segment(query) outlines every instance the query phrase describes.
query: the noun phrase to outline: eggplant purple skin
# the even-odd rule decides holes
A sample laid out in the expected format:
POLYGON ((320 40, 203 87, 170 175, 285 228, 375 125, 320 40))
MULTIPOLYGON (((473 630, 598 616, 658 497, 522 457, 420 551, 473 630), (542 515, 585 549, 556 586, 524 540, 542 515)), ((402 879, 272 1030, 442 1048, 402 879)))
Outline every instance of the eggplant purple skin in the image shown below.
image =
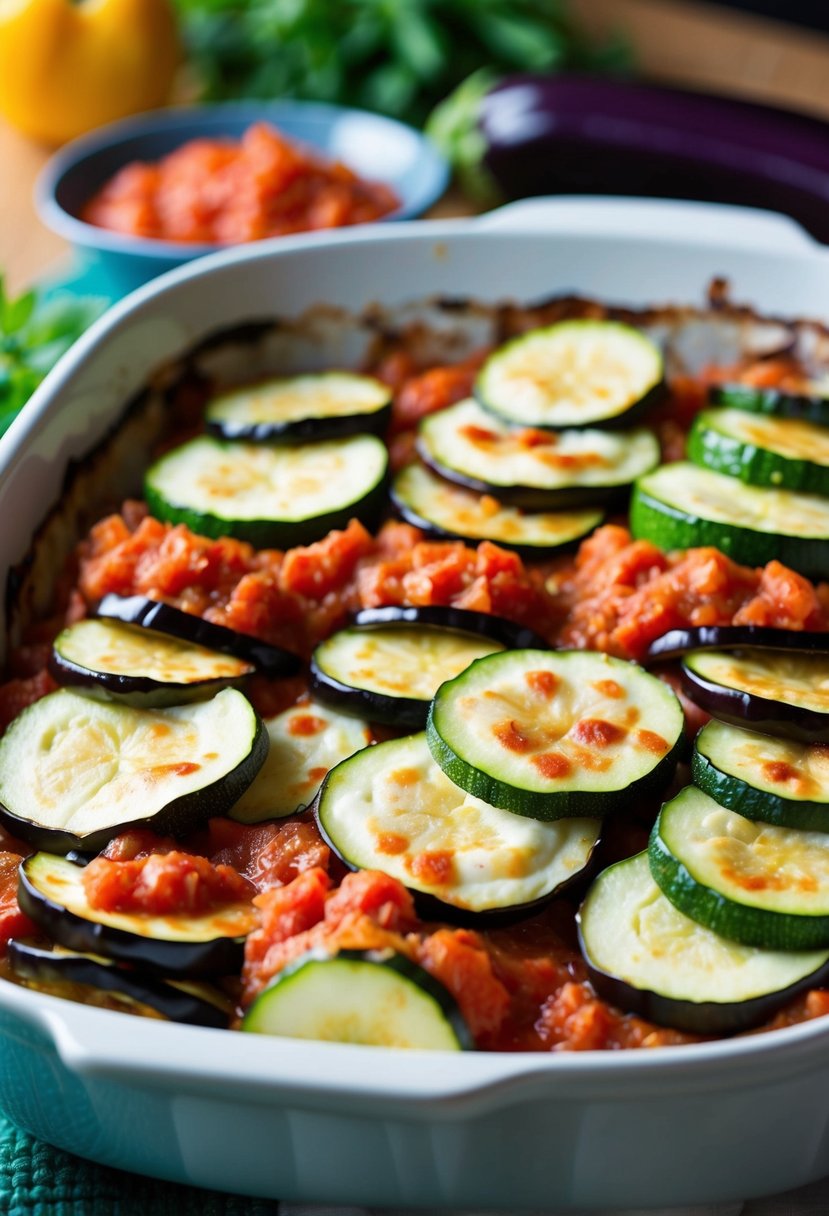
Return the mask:
POLYGON ((136 625, 251 662, 262 673, 271 676, 287 676, 297 674, 301 668, 301 660, 297 655, 247 634, 214 623, 165 603, 137 595, 126 598, 110 592, 100 601, 95 615, 136 625))
POLYGON ((720 721, 774 736, 791 739, 801 743, 829 744, 829 714, 763 698, 707 680, 692 671, 683 663, 681 667, 682 689, 694 703, 720 721))
POLYGON ((344 417, 320 418, 311 417, 287 423, 237 423, 207 420, 206 425, 207 433, 223 441, 241 441, 253 443, 300 443, 340 438, 369 433, 383 437, 391 419, 391 399, 378 410, 344 417))
POLYGON ((356 613, 352 620, 354 626, 365 627, 404 624, 419 625, 486 637, 511 649, 551 649, 549 643, 532 629, 518 624, 509 619, 498 615, 441 605, 426 605, 422 606, 388 606, 364 609, 356 613))
POLYGON ((381 724, 408 730, 420 730, 425 727, 430 701, 406 697, 395 697, 344 684, 321 670, 313 657, 310 668, 309 689, 313 697, 341 713, 381 724))
POLYGON ((232 679, 207 679, 189 683, 166 683, 147 677, 97 671, 74 663, 53 649, 47 665, 50 673, 61 686, 76 688, 97 699, 118 702, 141 708, 163 708, 208 699, 227 687, 241 689, 254 668, 251 664, 247 673, 232 679))
POLYGON ((762 626, 745 626, 724 625, 691 627, 671 630, 654 640, 648 648, 644 657, 645 662, 665 661, 677 658, 697 650, 731 650, 736 649, 793 650, 799 653, 829 654, 829 631, 802 631, 762 626))
POLYGON ((590 983, 598 996, 621 1011, 636 1015, 659 1026, 704 1036, 722 1036, 749 1030, 761 1024, 797 995, 816 987, 824 986, 829 978, 829 964, 786 989, 740 1002, 728 1003, 690 1001, 667 997, 651 990, 637 988, 620 978, 603 971, 591 964, 582 932, 581 917, 579 912, 576 918, 579 948, 586 965, 590 983))
POLYGON ((520 75, 504 78, 483 97, 477 126, 485 141, 484 166, 506 198, 562 193, 628 195, 706 200, 778 210, 792 216, 820 241, 829 242, 829 128, 819 120, 756 104, 623 80, 567 75, 520 75))
POLYGON ((49 900, 32 884, 27 875, 24 860, 19 869, 18 902, 21 910, 50 938, 66 948, 82 953, 92 953, 140 968, 148 967, 173 978, 218 976, 239 974, 244 958, 244 938, 221 937, 199 942, 168 941, 144 937, 82 917, 49 900))
POLYGON ((56 954, 51 950, 13 939, 8 944, 7 958, 15 975, 36 983, 81 984, 100 989, 145 1004, 171 1021, 226 1029, 230 1019, 230 1011, 222 1009, 219 1004, 177 988, 166 982, 116 964, 103 962, 82 954, 56 954))

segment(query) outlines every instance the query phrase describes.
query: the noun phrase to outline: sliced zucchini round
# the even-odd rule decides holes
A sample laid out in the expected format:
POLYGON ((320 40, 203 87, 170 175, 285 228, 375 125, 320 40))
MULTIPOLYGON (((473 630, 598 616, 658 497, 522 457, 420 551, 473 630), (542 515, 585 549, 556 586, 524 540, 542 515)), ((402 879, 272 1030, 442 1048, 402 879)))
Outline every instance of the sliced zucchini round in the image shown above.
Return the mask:
POLYGON ((461 788, 491 804, 522 815, 551 820, 570 815, 600 815, 630 801, 632 797, 671 778, 684 728, 683 712, 671 688, 638 666, 597 652, 523 650, 487 657, 438 689, 430 711, 426 735, 434 758, 450 779, 461 788))
POLYGON ((54 852, 99 851, 114 836, 133 826, 149 826, 159 833, 181 835, 216 815, 223 815, 236 803, 264 763, 268 747, 267 732, 245 696, 228 688, 209 701, 165 709, 143 709, 95 700, 66 689, 50 694, 31 705, 13 720, 0 742, 0 819, 16 836, 54 852))
POLYGON ((146 708, 180 704, 214 695, 225 686, 237 686, 254 671, 253 665, 243 660, 201 647, 158 632, 112 620, 88 618, 73 623, 56 636, 50 661, 51 674, 62 684, 83 689, 86 694, 146 708))
POLYGON ((12 972, 29 986, 69 998, 84 999, 89 991, 110 993, 121 1004, 151 1010, 170 1021, 221 1028, 227 1027, 234 1012, 232 1002, 218 989, 210 985, 159 979, 138 970, 121 966, 103 957, 65 950, 58 946, 43 948, 22 940, 13 940, 8 943, 7 956, 12 972))
POLYGON ((377 436, 360 435, 348 438, 288 446, 221 442, 203 435, 167 453, 147 471, 144 484, 145 499, 154 517, 176 524, 183 523, 194 532, 209 537, 231 536, 261 548, 282 548, 314 542, 354 518, 371 525, 384 501, 388 456, 386 447, 377 436))
POLYGON ((542 636, 530 628, 495 614, 442 605, 387 605, 382 607, 362 609, 354 615, 353 624, 360 627, 394 625, 419 627, 426 626, 479 636, 490 639, 508 649, 544 649, 548 644, 542 636))
POLYGON ((387 385, 372 377, 344 371, 330 371, 267 380, 230 391, 214 398, 207 407, 206 422, 208 432, 222 439, 255 442, 319 440, 368 432, 382 434, 388 423, 391 410, 391 393, 387 385))
POLYGON ((590 429, 549 432, 515 428, 486 413, 474 400, 470 399, 425 417, 418 426, 417 449, 423 461, 445 478, 467 488, 490 494, 503 503, 529 510, 554 510, 565 505, 582 502, 592 503, 617 494, 659 463, 659 445, 653 433, 646 429, 612 432, 590 429))
POLYGON ((826 745, 802 743, 773 737, 711 720, 702 728, 695 741, 692 769, 693 782, 719 804, 748 818, 803 831, 829 832, 829 749, 826 745))
POLYGON ((267 760, 255 779, 229 813, 231 818, 244 823, 254 823, 289 816, 303 809, 313 801, 324 777, 336 764, 371 744, 371 732, 367 723, 353 717, 342 715, 316 702, 294 706, 265 721, 270 743, 267 760))
POLYGON ((465 793, 446 777, 431 756, 423 733, 377 745, 346 760, 330 773, 321 790, 316 809, 320 830, 335 852, 351 868, 380 870, 421 894, 431 896, 445 906, 477 914, 531 909, 585 870, 599 836, 599 820, 589 818, 543 823, 501 810, 465 793))
POLYGON ((702 1035, 727 1034, 755 1027, 801 991, 826 984, 829 951, 773 951, 747 947, 724 938, 685 916, 663 895, 651 876, 645 852, 610 866, 594 881, 578 914, 579 940, 592 984, 600 996, 618 1007, 664 1026, 702 1035))
POLYGON ((738 383, 718 385, 710 390, 710 398, 713 404, 766 415, 806 420, 821 425, 829 425, 829 386, 826 381, 813 381, 805 380, 802 392, 760 387, 738 383))
POLYGON ((300 670, 301 661, 297 655, 253 636, 219 625, 169 604, 139 595, 124 597, 111 593, 103 597, 98 606, 96 615, 102 618, 118 620, 163 634, 234 657, 251 664, 264 674, 275 677, 295 674, 300 670))
POLYGON ((671 660, 699 650, 734 650, 741 649, 764 650, 792 650, 802 653, 816 655, 829 655, 829 631, 809 631, 750 625, 717 625, 679 628, 667 632, 652 642, 646 653, 646 659, 650 661, 671 660))
POLYGON ((443 985, 412 960, 392 950, 374 951, 342 950, 333 955, 309 952, 284 968, 252 1004, 241 1024, 242 1031, 296 1038, 387 1047, 428 1050, 461 1050, 475 1047, 469 1029, 453 997, 443 985))
POLYGON ((28 856, 21 865, 18 901, 24 913, 54 941, 73 951, 86 952, 181 977, 237 974, 243 961, 245 937, 259 924, 259 916, 252 903, 234 903, 200 915, 159 915, 103 911, 90 906, 83 883, 83 868, 61 856, 41 852, 28 856))
POLYGON ((399 471, 391 487, 391 497, 397 511, 406 521, 434 536, 475 542, 489 540, 530 558, 575 545, 602 523, 605 513, 594 508, 572 511, 526 513, 486 495, 452 484, 417 461, 399 471))
POLYGON ((712 545, 741 564, 762 565, 775 559, 813 578, 829 575, 829 499, 778 489, 745 485, 732 477, 685 462, 664 465, 639 479, 634 487, 630 511, 630 529, 636 538, 649 540, 665 551, 712 545))
POLYGON ((558 428, 627 423, 632 409, 649 406, 662 394, 664 379, 664 359, 658 346, 642 332, 623 323, 607 320, 573 319, 532 331, 512 340, 491 354, 481 369, 475 387, 475 395, 487 409, 509 421, 525 425, 558 428))
POLYGON ((721 806, 697 787, 687 787, 662 807, 650 837, 648 851, 651 874, 669 900, 685 915, 726 938, 761 949, 802 951, 829 948, 829 835, 785 828, 753 821, 721 806))
POLYGON ((686 656, 682 666, 683 685, 689 696, 703 709, 722 720, 804 742, 829 743, 829 656, 782 652, 745 650, 736 652, 705 651, 686 656))
POLYGON ((688 458, 695 463, 753 485, 777 487, 815 494, 829 495, 829 428, 800 420, 757 415, 738 409, 721 408, 701 411, 696 417, 688 439, 688 458))
POLYGON ((419 729, 425 725, 430 701, 441 683, 463 671, 475 660, 503 649, 503 644, 479 635, 429 626, 400 624, 370 627, 353 627, 335 633, 317 647, 311 660, 311 689, 319 700, 374 722, 419 729))

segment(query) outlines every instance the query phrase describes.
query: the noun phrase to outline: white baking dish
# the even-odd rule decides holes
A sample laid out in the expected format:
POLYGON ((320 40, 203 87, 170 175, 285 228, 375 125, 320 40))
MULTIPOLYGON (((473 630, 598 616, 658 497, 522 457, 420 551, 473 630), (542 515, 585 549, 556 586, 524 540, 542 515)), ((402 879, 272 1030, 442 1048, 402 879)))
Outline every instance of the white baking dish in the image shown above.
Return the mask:
MULTIPOLYGON (((527 1055, 414 1053, 263 1038, 148 1021, 75 1005, 0 983, 0 1104, 15 1122, 57 1145, 103 1162, 179 1181, 265 1196, 347 1203, 566 1208, 657 1206, 732 1200, 785 1189, 829 1173, 829 1019, 735 1041, 639 1052, 527 1055)), ((206 259, 140 290, 109 313, 55 370, 0 446, 0 577, 25 554, 35 528, 59 495, 67 464, 89 452, 151 369, 214 329, 259 316, 294 316, 321 302, 356 311, 377 300, 389 307, 435 295, 528 301, 571 289, 617 303, 702 302, 704 287, 715 274, 731 278, 737 297, 768 313, 829 319, 829 253, 785 219, 763 213, 691 204, 566 200, 516 205, 481 221, 390 226, 267 243, 206 259)))

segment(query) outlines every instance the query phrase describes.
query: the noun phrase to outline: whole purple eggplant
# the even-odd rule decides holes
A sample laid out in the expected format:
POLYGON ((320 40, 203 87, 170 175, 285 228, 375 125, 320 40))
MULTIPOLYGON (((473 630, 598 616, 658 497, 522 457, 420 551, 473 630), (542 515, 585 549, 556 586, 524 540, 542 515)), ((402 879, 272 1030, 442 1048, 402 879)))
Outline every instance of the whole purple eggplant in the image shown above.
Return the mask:
POLYGON ((470 88, 445 102, 442 114, 437 110, 430 128, 461 167, 481 173, 507 199, 546 194, 579 193, 668 197, 725 202, 775 209, 791 215, 818 239, 829 242, 829 123, 762 105, 620 79, 564 75, 544 76, 521 75, 505 78, 483 90, 470 88))

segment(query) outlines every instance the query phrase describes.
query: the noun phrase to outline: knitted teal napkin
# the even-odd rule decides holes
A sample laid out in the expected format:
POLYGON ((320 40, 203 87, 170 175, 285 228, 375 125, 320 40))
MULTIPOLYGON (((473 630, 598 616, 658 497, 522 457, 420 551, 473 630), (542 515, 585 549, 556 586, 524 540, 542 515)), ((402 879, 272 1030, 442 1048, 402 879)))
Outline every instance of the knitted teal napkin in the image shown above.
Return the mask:
POLYGON ((4 1216, 278 1216, 278 1202, 226 1195, 160 1181, 94 1164, 52 1147, 20 1131, 0 1115, 0 1213, 4 1216))

